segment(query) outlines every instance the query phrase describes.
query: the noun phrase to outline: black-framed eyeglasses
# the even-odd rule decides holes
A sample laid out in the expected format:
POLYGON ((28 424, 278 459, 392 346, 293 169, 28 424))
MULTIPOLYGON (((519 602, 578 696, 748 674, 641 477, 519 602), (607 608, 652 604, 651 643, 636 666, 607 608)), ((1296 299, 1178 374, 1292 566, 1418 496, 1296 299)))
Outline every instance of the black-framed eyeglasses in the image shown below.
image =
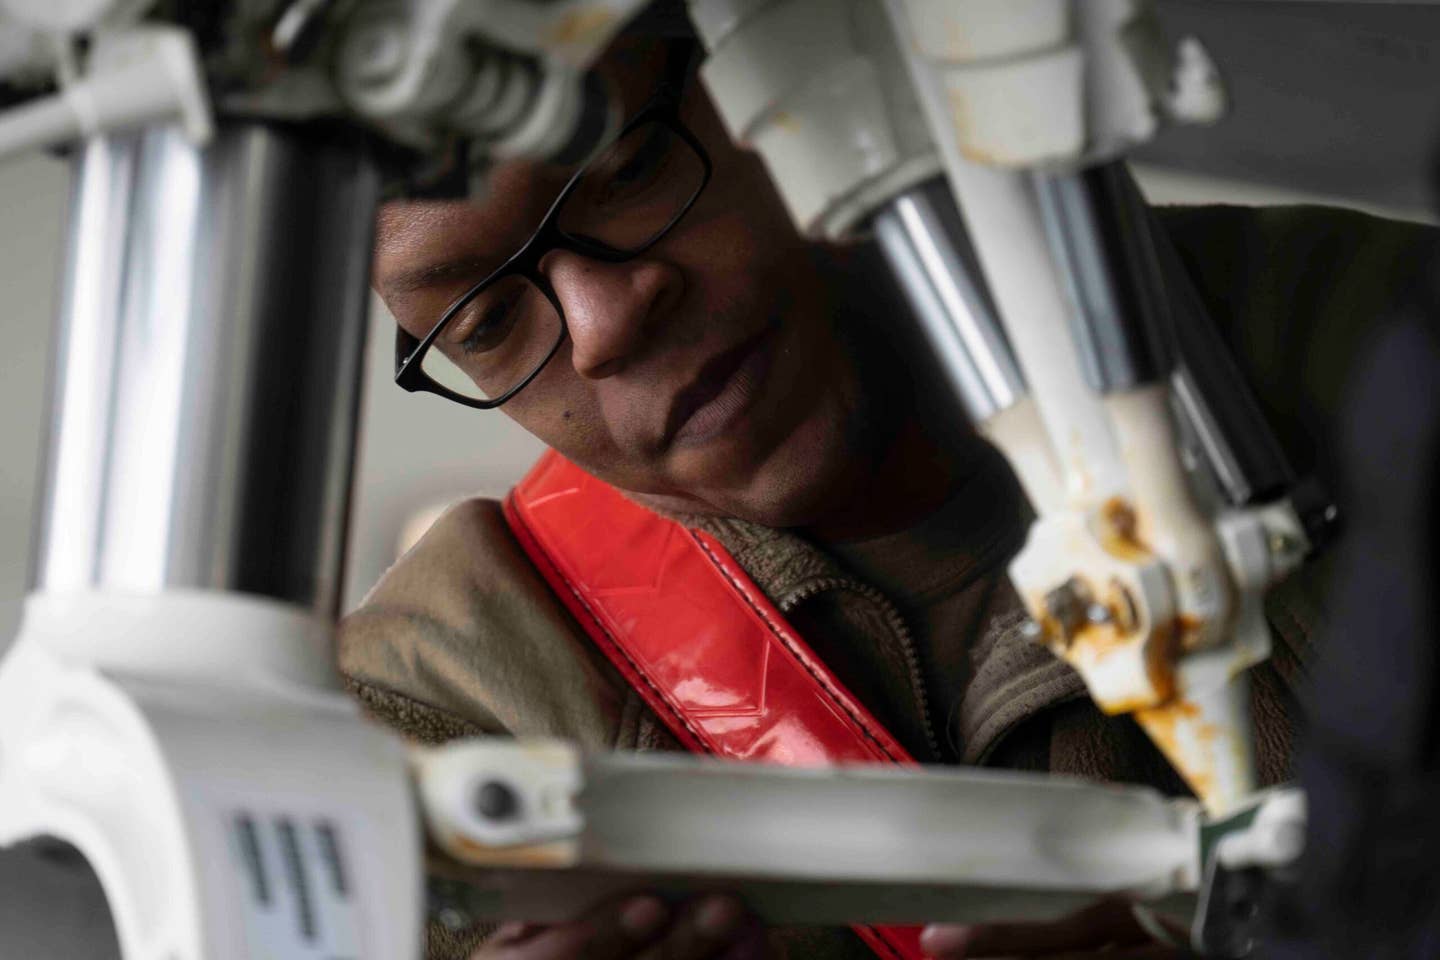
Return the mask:
POLYGON ((604 262, 619 263, 639 256, 665 236, 689 211, 711 177, 711 161, 706 151, 678 117, 694 47, 671 51, 664 81, 654 98, 626 123, 613 142, 584 164, 565 185, 531 237, 504 264, 453 300, 422 340, 397 327, 395 350, 395 382, 408 391, 427 391, 474 408, 489 409, 505 403, 532 381, 559 349, 568 332, 559 299, 538 265, 551 250, 569 250, 604 262))

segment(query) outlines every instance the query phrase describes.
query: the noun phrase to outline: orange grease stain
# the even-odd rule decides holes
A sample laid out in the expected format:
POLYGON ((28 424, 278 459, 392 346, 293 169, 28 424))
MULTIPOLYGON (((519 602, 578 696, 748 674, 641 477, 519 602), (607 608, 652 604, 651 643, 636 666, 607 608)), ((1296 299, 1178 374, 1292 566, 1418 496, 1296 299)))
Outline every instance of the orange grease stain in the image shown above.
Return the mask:
POLYGON ((611 27, 615 19, 615 14, 609 10, 602 7, 587 10, 583 8, 564 15, 549 32, 546 38, 549 43, 560 46, 589 43, 611 27))
POLYGON ((451 854, 463 862, 491 866, 518 867, 562 867, 570 865, 574 859, 572 846, 564 841, 501 847, 488 846, 464 836, 452 835, 442 846, 451 854))
POLYGON ((1140 538, 1138 532, 1138 519, 1133 507, 1123 498, 1113 496, 1101 506, 1099 512, 1099 539, 1103 549, 1120 559, 1135 563, 1149 562, 1154 552, 1140 538))
MULTIPOLYGON (((1134 717, 1199 798, 1204 800, 1214 794, 1216 787, 1214 771, 1196 765, 1196 757, 1182 750, 1179 737, 1179 728, 1182 722, 1193 726, 1201 715, 1201 709, 1195 704, 1185 700, 1175 700, 1162 706, 1135 711, 1134 717)), ((1211 724, 1206 724, 1196 728, 1197 740, 1212 741, 1217 733, 1211 724)))

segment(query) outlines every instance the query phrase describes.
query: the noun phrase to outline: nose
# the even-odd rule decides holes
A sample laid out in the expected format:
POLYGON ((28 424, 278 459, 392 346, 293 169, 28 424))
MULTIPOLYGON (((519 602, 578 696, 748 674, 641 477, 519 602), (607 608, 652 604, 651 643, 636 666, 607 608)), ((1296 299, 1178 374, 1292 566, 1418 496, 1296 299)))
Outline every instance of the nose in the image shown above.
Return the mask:
POLYGON ((542 267, 564 311, 571 345, 572 364, 578 373, 588 378, 599 379, 617 374, 647 350, 684 290, 684 279, 677 267, 659 260, 642 258, 619 263, 605 263, 568 251, 556 251, 545 258, 542 267))

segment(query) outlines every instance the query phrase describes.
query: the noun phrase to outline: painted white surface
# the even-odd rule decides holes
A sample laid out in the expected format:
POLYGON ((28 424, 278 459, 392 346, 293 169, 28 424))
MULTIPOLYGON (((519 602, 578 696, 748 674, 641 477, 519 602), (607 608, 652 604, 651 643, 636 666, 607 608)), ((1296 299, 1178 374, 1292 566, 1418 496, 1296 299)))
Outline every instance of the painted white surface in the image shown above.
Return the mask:
POLYGON ((1432 224, 1440 223, 1434 213, 1422 208, 1366 203, 1352 199, 1237 180, 1198 175, 1194 173, 1144 164, 1131 164, 1132 170, 1150 202, 1157 205, 1178 204, 1224 204, 1258 206, 1302 204, 1322 204, 1347 207, 1381 217, 1432 224))

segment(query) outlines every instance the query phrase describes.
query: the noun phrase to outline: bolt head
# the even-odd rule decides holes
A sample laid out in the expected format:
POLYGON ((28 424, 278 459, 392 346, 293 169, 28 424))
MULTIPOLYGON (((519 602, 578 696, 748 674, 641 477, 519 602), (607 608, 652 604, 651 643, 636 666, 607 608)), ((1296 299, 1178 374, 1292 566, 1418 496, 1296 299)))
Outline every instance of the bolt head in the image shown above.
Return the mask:
POLYGON ((1085 620, 1090 594, 1082 582, 1073 577, 1046 594, 1045 599, 1046 612, 1066 637, 1072 636, 1081 626, 1085 620))
POLYGON ((1298 539, 1288 534, 1281 532, 1271 534, 1268 545, 1273 555, 1283 558, 1290 558, 1301 552, 1302 546, 1298 539))
POLYGON ((475 809, 483 818, 494 821, 506 821, 516 819, 520 814, 520 798, 512 786, 500 780, 488 780, 481 783, 475 793, 475 809))

